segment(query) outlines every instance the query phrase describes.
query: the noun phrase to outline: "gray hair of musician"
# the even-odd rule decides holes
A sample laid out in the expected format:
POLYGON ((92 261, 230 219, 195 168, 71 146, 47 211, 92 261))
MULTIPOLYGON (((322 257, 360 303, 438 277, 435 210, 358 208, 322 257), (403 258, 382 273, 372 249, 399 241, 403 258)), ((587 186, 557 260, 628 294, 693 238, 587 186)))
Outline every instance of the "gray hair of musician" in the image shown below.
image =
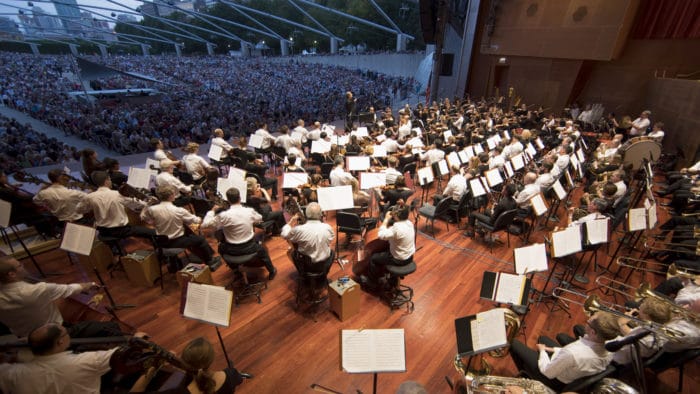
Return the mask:
POLYGON ((229 188, 226 192, 226 197, 229 202, 233 204, 237 204, 239 203, 241 198, 240 193, 240 192, 237 188, 233 187, 229 188))
POLYGON ((607 206, 607 202, 604 199, 600 198, 596 198, 592 201, 592 205, 595 206, 596 210, 599 212, 601 212, 605 210, 607 206))
POLYGON ((174 186, 170 185, 161 185, 157 187, 156 192, 156 197, 161 201, 166 201, 170 200, 170 198, 177 195, 178 191, 174 186))
POLYGON ((523 179, 523 183, 526 184, 530 184, 535 182, 537 178, 537 174, 536 174, 533 172, 529 172, 527 173, 526 173, 523 179))
POLYGON ((0 256, 0 283, 7 283, 11 281, 9 274, 17 271, 18 267, 16 263, 16 259, 10 256, 0 256))
POLYGON ((322 217, 322 210, 320 206, 317 202, 312 202, 307 205, 305 212, 307 220, 320 220, 322 217))

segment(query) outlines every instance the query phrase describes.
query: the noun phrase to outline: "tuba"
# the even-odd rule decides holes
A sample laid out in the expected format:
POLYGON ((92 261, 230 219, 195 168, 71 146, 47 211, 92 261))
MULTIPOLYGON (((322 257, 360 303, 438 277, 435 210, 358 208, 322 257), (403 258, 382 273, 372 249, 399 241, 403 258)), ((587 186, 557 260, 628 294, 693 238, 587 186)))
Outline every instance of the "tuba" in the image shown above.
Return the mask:
POLYGON ((523 392, 543 394, 555 394, 556 392, 548 387, 540 381, 530 379, 494 376, 480 376, 473 379, 468 387, 468 392, 473 393, 510 393, 509 388, 516 387, 520 388, 523 392))
POLYGON ((598 383, 597 383, 590 393, 595 394, 638 394, 639 392, 635 389, 627 384, 619 380, 611 378, 604 378, 598 383))

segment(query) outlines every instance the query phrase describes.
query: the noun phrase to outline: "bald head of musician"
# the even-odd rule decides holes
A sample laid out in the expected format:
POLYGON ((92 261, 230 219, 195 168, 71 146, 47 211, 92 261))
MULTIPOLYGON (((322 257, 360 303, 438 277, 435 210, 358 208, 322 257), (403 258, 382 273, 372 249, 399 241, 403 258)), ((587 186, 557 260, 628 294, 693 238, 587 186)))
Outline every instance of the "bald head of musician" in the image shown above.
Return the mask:
POLYGON ((37 328, 30 333, 28 337, 28 343, 33 354, 39 356, 45 356, 62 352, 67 350, 70 345, 70 337, 68 331, 61 325, 54 323, 49 323, 37 328))
POLYGON ((9 283, 21 281, 25 278, 26 272, 23 266, 19 261, 12 257, 8 256, 2 256, 0 259, 0 283, 9 283))
POLYGON ((523 184, 525 184, 525 185, 534 183, 537 179, 537 174, 536 174, 533 172, 527 172, 523 178, 523 184))

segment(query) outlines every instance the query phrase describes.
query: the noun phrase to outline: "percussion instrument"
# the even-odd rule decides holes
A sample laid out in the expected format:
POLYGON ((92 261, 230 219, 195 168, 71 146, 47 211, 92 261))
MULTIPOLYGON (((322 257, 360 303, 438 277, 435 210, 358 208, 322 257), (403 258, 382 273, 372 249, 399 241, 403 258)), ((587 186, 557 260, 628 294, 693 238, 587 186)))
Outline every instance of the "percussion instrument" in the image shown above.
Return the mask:
POLYGON ((618 153, 622 155, 624 165, 631 164, 634 170, 638 170, 641 166, 644 158, 653 162, 661 156, 661 144, 649 137, 643 136, 631 138, 618 149, 618 153))

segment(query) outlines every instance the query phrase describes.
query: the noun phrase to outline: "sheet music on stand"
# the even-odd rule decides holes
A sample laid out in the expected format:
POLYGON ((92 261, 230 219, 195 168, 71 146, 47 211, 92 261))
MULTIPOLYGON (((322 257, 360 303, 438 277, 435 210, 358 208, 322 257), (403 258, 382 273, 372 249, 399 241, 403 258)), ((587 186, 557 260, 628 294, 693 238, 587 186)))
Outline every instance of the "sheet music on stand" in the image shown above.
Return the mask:
POLYGON ((448 141, 450 137, 454 136, 453 135, 451 130, 446 130, 443 132, 444 140, 444 141, 448 141))
POLYGON ((543 243, 536 243, 531 245, 514 249, 515 272, 520 275, 524 275, 533 272, 546 272, 548 269, 548 263, 545 244, 543 243))
POLYGON ((379 145, 373 145, 372 157, 381 158, 387 157, 387 152, 385 146, 379 145))
POLYGON ((370 167, 370 157, 366 156, 348 156, 346 158, 348 171, 367 171, 370 167))
POLYGON ((503 179, 501 176, 500 171, 498 168, 494 168, 485 172, 484 174, 487 180, 490 187, 492 188, 495 186, 503 183, 503 179))
POLYGON ((559 201, 563 201, 566 198, 567 194, 560 182, 558 178, 552 185, 552 187, 559 201))
POLYGON ((455 166, 459 167, 462 163, 457 153, 453 151, 449 153, 446 157, 446 159, 448 163, 451 167, 455 166))
POLYGON ((455 320, 455 327, 458 353, 463 356, 468 355, 474 355, 506 346, 508 342, 506 337, 505 316, 503 308, 496 308, 491 310, 460 318, 455 320))
POLYGON ((357 130, 352 131, 351 134, 352 135, 356 135, 359 137, 369 137, 368 128, 363 126, 359 127, 358 126, 357 130))
POLYGON ((343 185, 345 186, 325 187, 317 189, 318 202, 323 212, 324 211, 346 209, 353 208, 354 206, 352 187, 349 185, 343 185))
POLYGON ((491 150, 492 150, 496 147, 497 143, 497 142, 494 137, 491 137, 486 140, 488 148, 491 150))
POLYGON ((594 245, 608 242, 608 236, 609 218, 605 218, 588 221, 584 223, 586 231, 586 235, 587 241, 589 245, 594 245))
POLYGON ((530 141, 529 143, 528 141, 526 148, 526 150, 531 157, 533 158, 537 155, 537 151, 530 141))
POLYGON ((93 244, 97 234, 97 230, 93 227, 67 222, 65 226, 63 235, 60 246, 60 249, 70 252, 86 256, 91 254, 93 244))
POLYGON ((386 185, 386 175, 381 172, 377 173, 369 172, 361 172, 359 175, 360 189, 364 190, 371 189, 378 187, 382 187, 386 185))
POLYGON ((425 186, 433 182, 434 180, 434 176, 433 171, 431 166, 425 166, 427 167, 419 168, 417 171, 418 178, 420 186, 425 186))
POLYGON ((527 305, 531 280, 523 275, 510 274, 510 273, 484 271, 482 280, 482 284, 479 298, 491 300, 495 302, 511 305, 527 305))
POLYGON ((305 173, 287 172, 283 174, 283 181, 282 188, 297 188, 298 186, 306 184, 308 181, 308 175, 305 173))
POLYGON ((324 154, 330 151, 331 145, 331 143, 324 140, 314 140, 311 144, 311 153, 317 153, 324 154))
POLYGON ((263 136, 258 135, 256 134, 252 134, 249 138, 248 142, 248 146, 250 146, 257 149, 260 149, 262 145, 264 140, 263 136))
POLYGON ((152 170, 147 169, 143 169, 135 167, 131 167, 129 170, 127 184, 135 188, 148 189, 150 185, 151 176, 153 175, 152 170))
POLYGON ((562 257, 582 251, 582 238, 580 225, 571 225, 565 229, 558 231, 552 232, 552 257, 562 257))
POLYGON ((226 193, 230 188, 235 188, 239 190, 240 194, 241 203, 245 203, 247 198, 247 185, 245 181, 237 178, 217 178, 217 193, 227 200, 226 193))
POLYGON ((570 173, 569 172, 568 168, 564 170, 564 174, 568 184, 569 184, 570 188, 574 188, 575 186, 575 185, 572 178, 570 173))
POLYGON ((486 194, 486 191, 483 185, 480 180, 480 178, 474 178, 469 180, 469 185, 471 189, 472 193, 472 197, 478 197, 486 194))
POLYGON ((479 143, 473 145, 474 153, 475 156, 480 154, 480 153, 484 152, 484 150, 481 144, 479 143))
POLYGON ((223 152, 223 148, 221 146, 213 144, 210 144, 210 147, 207 156, 211 159, 216 161, 220 161, 221 160, 221 156, 223 152))
POLYGON ((584 163, 585 161, 585 153, 584 155, 583 149, 579 148, 576 152, 576 155, 578 159, 581 163, 584 163))
POLYGON ((449 170, 447 162, 444 158, 437 163, 437 167, 439 171, 439 176, 449 175, 449 170))
POLYGON ((469 156, 467 152, 466 147, 465 149, 460 151, 457 153, 461 163, 467 163, 469 160, 469 156))
POLYGON ((505 162, 504 166, 506 177, 509 178, 513 177, 514 173, 513 167, 512 166, 510 162, 505 162))
POLYGON ((0 227, 4 228, 9 227, 10 223, 12 205, 11 203, 4 200, 0 200, 0 227))
POLYGON ((628 231, 634 231, 645 230, 647 227, 647 217, 646 219, 647 211, 645 207, 641 207, 639 208, 633 208, 628 211, 628 231))
POLYGON ((535 140, 535 142, 539 150, 541 150, 545 147, 540 137, 537 137, 535 140))
POLYGON ((183 316, 192 319, 223 327, 228 327, 230 323, 231 310, 233 297, 233 292, 221 286, 217 286, 195 283, 190 281, 187 285, 187 290, 183 312, 183 316))
POLYGON ((367 329, 363 330, 341 330, 341 366, 344 371, 350 373, 406 372, 405 337, 404 329, 367 329))
MULTIPOLYGON (((146 158, 145 165, 145 169, 149 170, 154 171, 153 169, 159 169, 160 167, 160 161, 154 159, 148 158, 146 158)), ((156 170, 156 175, 157 175, 157 171, 156 170)))
POLYGON ((653 202, 650 206, 648 210, 648 229, 654 229, 656 225, 658 220, 657 215, 657 206, 656 202, 653 202))
POLYGON ((247 174, 246 170, 241 169, 234 167, 230 167, 229 170, 227 178, 230 179, 237 179, 241 181, 242 182, 244 182, 247 175, 247 174))
POLYGON ((511 158, 510 160, 513 166, 513 170, 516 171, 520 170, 520 169, 524 168, 525 165, 523 155, 524 154, 520 153, 511 158))
POLYGON ((538 217, 547 213, 548 208, 541 193, 539 193, 530 198, 531 207, 532 206, 535 213, 538 217))

